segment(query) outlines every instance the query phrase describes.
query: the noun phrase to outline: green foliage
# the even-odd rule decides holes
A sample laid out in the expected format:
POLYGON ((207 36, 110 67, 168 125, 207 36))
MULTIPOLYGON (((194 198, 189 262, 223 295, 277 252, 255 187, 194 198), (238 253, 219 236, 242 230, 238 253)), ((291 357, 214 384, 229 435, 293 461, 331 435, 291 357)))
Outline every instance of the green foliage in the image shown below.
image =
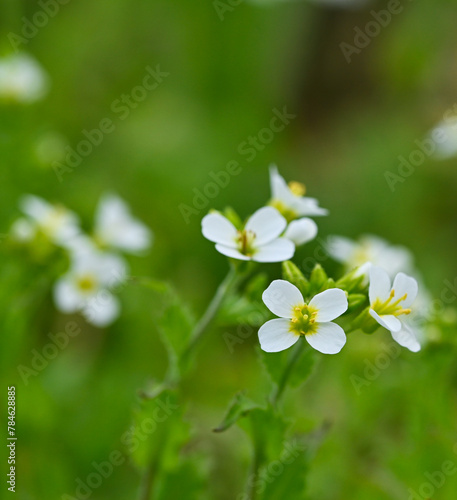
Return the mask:
MULTIPOLYGON (((295 349, 301 349, 299 357, 295 362, 293 370, 288 380, 288 384, 292 387, 296 388, 305 382, 311 375, 317 359, 317 352, 308 346, 302 350, 302 346, 296 345, 294 348, 275 353, 268 353, 258 348, 259 356, 263 365, 268 373, 272 381, 277 385, 281 383, 282 377, 287 366, 294 354, 295 349)), ((299 342, 306 342, 306 339, 300 339, 299 342)))
POLYGON ((222 432, 228 429, 237 422, 240 418, 244 417, 250 413, 253 409, 259 408, 259 405, 246 396, 244 393, 238 393, 233 400, 230 405, 224 418, 220 424, 215 428, 214 427, 214 432, 222 432))
POLYGON ((282 271, 283 279, 288 281, 295 285, 300 291, 304 298, 308 296, 310 289, 310 284, 298 267, 291 261, 287 261, 282 263, 282 271))

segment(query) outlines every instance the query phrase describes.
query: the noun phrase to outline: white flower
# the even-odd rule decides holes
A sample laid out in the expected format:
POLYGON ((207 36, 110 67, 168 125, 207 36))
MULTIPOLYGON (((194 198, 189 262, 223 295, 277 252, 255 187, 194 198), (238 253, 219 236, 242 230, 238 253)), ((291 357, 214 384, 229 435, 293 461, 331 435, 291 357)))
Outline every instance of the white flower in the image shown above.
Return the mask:
POLYGON ((120 307, 118 299, 108 290, 122 284, 127 274, 127 268, 125 263, 120 257, 100 252, 92 252, 88 248, 81 247, 79 252, 75 252, 73 261, 70 270, 56 282, 54 289, 54 300, 58 309, 65 313, 81 312, 88 321, 98 327, 103 327, 113 322, 119 315, 120 307))
POLYGON ((99 203, 96 215, 94 237, 97 243, 104 247, 112 247, 127 252, 136 253, 145 250, 151 245, 152 237, 152 233, 146 226, 131 215, 129 208, 123 200, 117 196, 110 194, 106 194, 101 199, 99 203))
POLYGON ((300 218, 302 219, 295 220, 289 223, 285 232, 284 237, 292 241, 296 246, 300 246, 314 239, 318 232, 318 228, 316 223, 312 219, 308 218, 300 218))
POLYGON ((265 291, 262 298, 267 307, 280 318, 267 321, 259 330, 259 338, 262 349, 267 352, 277 352, 292 347, 302 335, 314 349, 326 354, 337 354, 346 343, 346 336, 343 329, 332 321, 345 312, 348 307, 348 303, 345 292, 339 289, 329 289, 314 296, 307 305, 300 291, 290 282, 282 280, 275 280, 265 291))
POLYGON ((330 236, 327 241, 327 250, 331 257, 337 261, 343 263, 348 271, 360 267, 360 274, 368 274, 370 266, 373 265, 386 269, 390 277, 394 277, 400 270, 405 270, 412 273, 413 267, 413 259, 411 253, 404 247, 391 245, 384 240, 376 236, 368 235, 363 235, 358 242, 356 242, 344 237, 336 236, 330 236))
POLYGON ((433 153, 433 157, 439 160, 443 160, 457 156, 457 116, 451 116, 437 124, 436 127, 431 130, 428 135, 428 140, 432 141, 435 144, 436 148, 433 153))
POLYGON ((273 207, 263 207, 254 213, 248 220, 243 230, 237 230, 233 224, 225 217, 219 213, 211 213, 205 216, 202 221, 202 233, 209 240, 216 243, 216 249, 222 254, 235 259, 244 260, 252 260, 258 262, 278 262, 289 260, 294 254, 296 246, 288 239, 279 237, 286 227, 287 223, 284 217, 273 207))
POLYGON ((270 169, 271 199, 270 204, 279 210, 282 215, 289 221, 291 221, 299 217, 308 216, 314 216, 327 215, 328 211, 318 206, 318 201, 313 198, 305 197, 305 186, 297 182, 292 182, 287 184, 283 177, 279 174, 276 166, 271 164, 270 169))
POLYGON ((5 58, 0 59, 0 98, 11 100, 22 103, 30 103, 39 100, 46 94, 48 87, 48 77, 38 63, 30 56, 23 53, 6 56, 5 58))
POLYGON ((20 206, 22 210, 29 218, 28 220, 21 218, 14 224, 12 229, 13 235, 23 240, 32 239, 37 232, 41 232, 47 236, 51 241, 59 245, 65 244, 69 239, 73 238, 80 233, 79 220, 75 214, 61 205, 52 205, 43 199, 33 195, 25 195, 20 201, 20 206))
POLYGON ((412 312, 411 306, 417 297, 418 291, 418 285, 415 279, 403 273, 397 273, 391 288, 391 281, 387 272, 379 267, 372 266, 370 270, 370 279, 369 292, 370 308, 369 313, 379 324, 390 331, 394 340, 402 346, 414 352, 420 351, 420 345, 412 328, 411 324, 407 319, 408 315, 412 312))

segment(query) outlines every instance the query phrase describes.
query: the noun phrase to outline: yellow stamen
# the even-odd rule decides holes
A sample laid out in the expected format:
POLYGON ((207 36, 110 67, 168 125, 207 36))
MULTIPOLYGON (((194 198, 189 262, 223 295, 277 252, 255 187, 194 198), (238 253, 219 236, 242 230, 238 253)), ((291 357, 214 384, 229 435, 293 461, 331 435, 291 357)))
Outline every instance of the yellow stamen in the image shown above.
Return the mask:
POLYGON ((306 186, 303 184, 299 182, 295 181, 291 181, 288 185, 292 193, 297 196, 304 196, 306 193, 306 186))

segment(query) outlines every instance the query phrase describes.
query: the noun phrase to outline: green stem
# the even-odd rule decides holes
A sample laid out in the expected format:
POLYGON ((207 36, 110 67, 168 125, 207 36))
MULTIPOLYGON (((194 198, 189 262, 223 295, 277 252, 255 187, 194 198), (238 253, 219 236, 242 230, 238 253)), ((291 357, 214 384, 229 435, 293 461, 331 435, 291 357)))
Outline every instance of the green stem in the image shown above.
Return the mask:
POLYGON ((183 362, 187 361, 190 355, 195 349, 201 341, 205 333, 212 322, 215 318, 224 300, 229 292, 238 280, 239 276, 236 271, 235 267, 231 267, 229 272, 223 281, 219 286, 212 300, 208 306, 205 312, 195 326, 192 332, 189 344, 182 356, 182 360, 183 362))
POLYGON ((249 476, 248 475, 248 480, 246 488, 246 495, 249 500, 255 500, 256 495, 256 491, 255 487, 257 482, 258 470, 261 464, 260 455, 257 445, 254 449, 254 454, 249 476))
POLYGON ((296 344, 282 375, 280 380, 278 384, 275 388, 273 392, 270 400, 273 407, 277 406, 282 395, 287 385, 289 378, 292 373, 295 366, 307 344, 305 340, 301 338, 297 344, 296 344))

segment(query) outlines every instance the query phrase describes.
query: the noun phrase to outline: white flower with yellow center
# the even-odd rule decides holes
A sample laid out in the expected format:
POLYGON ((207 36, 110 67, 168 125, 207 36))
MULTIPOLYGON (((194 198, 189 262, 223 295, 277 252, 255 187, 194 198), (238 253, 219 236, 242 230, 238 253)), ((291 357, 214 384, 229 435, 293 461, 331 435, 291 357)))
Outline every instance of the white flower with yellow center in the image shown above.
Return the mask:
POLYGON ((38 232, 42 233, 54 243, 60 245, 64 245, 71 239, 80 234, 79 221, 77 215, 61 205, 52 205, 43 199, 33 195, 26 195, 21 199, 20 204, 21 209, 28 217, 28 219, 21 218, 13 225, 12 230, 13 235, 19 239, 25 241, 33 239, 38 232))
POLYGON ((149 228, 132 216, 126 203, 120 198, 112 194, 106 194, 100 200, 97 211, 95 221, 94 239, 101 247, 112 248, 131 253, 137 253, 145 250, 150 247, 152 239, 152 233, 149 228))
POLYGON ((263 207, 257 211, 250 217, 242 230, 238 230, 228 219, 219 213, 211 213, 205 216, 202 221, 202 232, 205 237, 216 244, 216 249, 222 254, 235 259, 260 262, 280 262, 291 259, 295 251, 295 245, 287 238, 279 237, 286 227, 287 223, 284 217, 273 207, 263 207))
POLYGON ((370 306, 369 313, 379 324, 391 332, 393 339, 402 346, 414 352, 420 351, 420 345, 412 328, 412 326, 407 319, 412 311, 411 307, 417 296, 418 292, 418 285, 415 279, 403 273, 398 273, 395 278, 392 287, 388 273, 379 267, 372 266, 370 270, 370 277, 369 294, 370 306))
POLYGON ((292 346, 303 336, 314 349, 326 354, 337 354, 346 343, 346 336, 343 329, 332 321, 344 313, 349 306, 345 292, 339 289, 329 289, 314 296, 307 305, 299 289, 289 282, 284 280, 275 280, 265 291, 262 297, 265 304, 271 312, 280 317, 269 321, 260 328, 258 334, 261 347, 265 352, 279 352, 292 346))
POLYGON ((48 87, 48 77, 38 63, 30 56, 23 53, 10 55, 0 59, 0 99, 22 103, 30 103, 39 100, 46 94, 48 87))
POLYGON ((127 272, 126 264, 120 257, 100 252, 93 252, 87 247, 81 246, 80 251, 75 251, 70 270, 56 282, 54 289, 54 300, 58 309, 65 313, 81 312, 88 322, 100 327, 106 326, 113 322, 119 315, 120 307, 118 300, 109 290, 120 286, 126 278, 127 272))
POLYGON ((306 188, 303 184, 296 182, 291 182, 287 184, 283 177, 279 174, 276 165, 271 165, 270 170, 271 200, 269 204, 277 209, 289 222, 300 217, 311 216, 317 216, 328 215, 328 210, 319 207, 317 199, 304 196, 306 192, 306 188))
POLYGON ((379 237, 372 235, 364 235, 357 241, 350 240, 349 238, 338 236, 331 236, 328 238, 326 248, 331 257, 337 261, 343 263, 347 271, 357 268, 361 268, 359 273, 368 275, 369 269, 371 265, 381 267, 386 270, 392 279, 401 269, 411 273, 413 269, 413 257, 409 250, 401 246, 394 246, 379 237))

